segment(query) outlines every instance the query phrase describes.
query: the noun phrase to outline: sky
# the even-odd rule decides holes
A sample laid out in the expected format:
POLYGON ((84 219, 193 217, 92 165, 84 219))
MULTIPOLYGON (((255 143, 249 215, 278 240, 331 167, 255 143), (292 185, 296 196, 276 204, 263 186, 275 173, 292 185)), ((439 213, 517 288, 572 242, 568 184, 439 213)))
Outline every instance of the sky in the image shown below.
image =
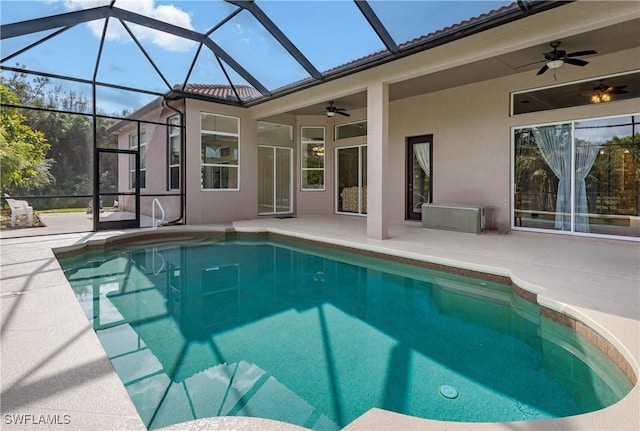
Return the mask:
MULTIPOLYGON (((183 84, 188 75, 190 83, 209 84, 229 84, 215 56, 206 48, 197 53, 200 44, 127 22, 128 27, 162 73, 157 72, 120 22, 111 18, 106 33, 106 41, 95 76, 98 81, 163 93, 175 84, 183 84)), ((257 4, 312 63, 321 72, 381 50, 385 47, 352 1, 346 0, 256 0, 257 4)), ((78 25, 17 56, 4 61, 9 56, 57 30, 1 40, 0 51, 4 66, 24 66, 28 69, 91 80, 95 72, 101 35, 104 29, 105 19, 78 25)), ((248 11, 243 11, 211 33, 210 38, 230 55, 270 91, 309 77, 307 73, 248 11)), ((436 1, 432 0, 410 1, 370 0, 370 5, 398 44, 463 21, 512 2, 509 1, 461 0, 436 1)), ((205 34, 237 8, 220 0, 116 0, 115 6, 190 30, 205 34)), ((109 4, 109 0, 1 0, 0 5, 0 22, 6 24, 109 4)), ((104 88, 98 94, 99 104, 105 112, 119 112, 122 106, 135 109, 156 97, 104 88)), ((90 94, 90 85, 62 82, 63 87, 90 94)), ((246 85, 247 81, 224 64, 234 85, 246 85)))

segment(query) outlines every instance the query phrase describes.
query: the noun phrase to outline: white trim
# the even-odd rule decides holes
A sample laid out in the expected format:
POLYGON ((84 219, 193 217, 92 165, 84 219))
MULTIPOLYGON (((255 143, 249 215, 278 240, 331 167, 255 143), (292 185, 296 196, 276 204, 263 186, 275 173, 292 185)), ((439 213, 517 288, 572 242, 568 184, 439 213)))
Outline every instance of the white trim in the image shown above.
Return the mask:
MULTIPOLYGON (((636 73, 640 73, 640 69, 633 69, 635 70, 599 76, 573 81, 539 87, 533 87, 528 89, 516 91, 510 93, 510 103, 509 116, 513 117, 521 115, 531 114, 535 112, 544 112, 557 109, 566 109, 567 107, 552 108, 539 111, 530 112, 519 114, 514 114, 514 97, 517 95, 537 91, 541 91, 549 89, 579 84, 586 82, 592 82, 636 73)), ((590 103, 586 103, 582 105, 572 106, 574 108, 580 106, 587 106, 592 104, 590 103)))
POLYGON ((199 151, 202 152, 202 135, 211 135, 235 137, 237 138, 237 161, 235 164, 223 163, 203 163, 202 156, 200 158, 200 191, 240 191, 241 187, 240 182, 241 182, 240 163, 241 153, 240 149, 241 145, 241 138, 240 134, 241 128, 241 121, 240 117, 231 116, 227 115, 208 112, 204 111, 200 111, 200 117, 199 151), (237 187, 232 188, 230 187, 210 188, 203 187, 203 181, 202 168, 206 166, 217 167, 236 168, 237 172, 237 179, 236 177, 237 187), (211 116, 236 120, 237 133, 218 131, 203 128, 202 124, 203 116, 211 116))
MULTIPOLYGON (((258 212, 258 216, 269 215, 274 215, 289 214, 293 213, 294 188, 293 187, 294 179, 293 164, 293 148, 289 147, 268 145, 258 145, 258 148, 269 148, 273 150, 274 157, 273 160, 273 171, 274 175, 273 188, 273 209, 276 211, 266 212, 258 212), (289 207, 287 211, 277 211, 276 208, 275 202, 277 191, 277 185, 275 179, 277 175, 276 170, 277 163, 276 154, 278 149, 289 151, 289 173, 290 177, 289 190, 289 207)), ((260 162, 259 157, 258 159, 258 165, 260 162)))
MULTIPOLYGON (((138 130, 128 135, 129 143, 129 150, 134 150, 138 151, 138 156, 137 156, 140 160, 140 174, 144 173, 145 177, 144 182, 145 187, 140 187, 140 190, 146 190, 146 170, 147 172, 146 163, 147 150, 146 133, 146 129, 142 127, 139 128, 140 133, 145 139, 141 141, 138 135, 138 130), (135 137, 135 144, 133 147, 131 144, 131 137, 135 137), (144 159, 145 166, 141 166, 144 159), (143 148, 145 157, 143 158, 143 148)), ((135 174, 135 167, 131 168, 131 157, 129 157, 129 190, 135 189, 134 184, 133 186, 134 181, 131 174, 135 174)))
POLYGON ((575 165, 576 141, 575 137, 576 123, 629 117, 640 116, 640 112, 634 113, 620 114, 597 117, 592 117, 534 124, 514 126, 510 127, 510 190, 511 194, 510 203, 510 226, 511 230, 564 235, 621 240, 637 242, 640 242, 640 237, 627 236, 575 231, 575 165), (515 150, 515 134, 516 130, 537 127, 552 126, 562 124, 571 124, 571 230, 565 231, 554 229, 548 229, 516 226, 515 223, 515 150))
POLYGON ((538 87, 534 87, 524 90, 515 91, 510 94, 515 95, 535 91, 566 86, 588 82, 609 79, 609 78, 623 76, 640 72, 640 69, 635 69, 629 71, 599 76, 587 78, 579 80, 561 83, 546 86, 538 87))
POLYGON ((337 147, 334 148, 334 167, 335 165, 334 174, 334 213, 338 215, 348 215, 366 217, 367 213, 362 212, 362 199, 363 159, 362 148, 369 145, 366 143, 362 144, 337 147), (358 183, 357 185, 360 190, 359 195, 358 208, 358 212, 349 212, 339 211, 339 163, 338 150, 348 149, 351 148, 358 148, 358 183))
POLYGON ((326 191, 326 157, 327 151, 326 126, 314 126, 300 126, 300 191, 307 192, 311 192, 326 191), (306 128, 310 129, 314 128, 323 130, 323 136, 322 145, 324 146, 323 167, 321 168, 307 168, 303 167, 304 158, 303 155, 303 146, 313 144, 318 144, 320 141, 315 141, 304 138, 302 130, 306 128), (307 188, 303 187, 303 181, 304 177, 303 173, 306 171, 321 171, 323 174, 323 182, 321 188, 307 188))
POLYGON ((257 125, 258 131, 257 129, 256 135, 259 139, 260 137, 260 133, 259 128, 260 124, 265 124, 269 125, 274 126, 286 127, 290 132, 288 140, 289 142, 293 142, 294 138, 294 126, 289 124, 279 123, 261 120, 257 120, 257 125))
POLYGON ((168 172, 167 170, 168 182, 167 187, 169 191, 181 190, 181 177, 182 145, 182 126, 180 123, 180 115, 175 115, 167 118, 167 123, 168 131, 167 135, 168 139, 167 166, 168 172), (178 136, 178 157, 179 159, 177 164, 171 164, 172 150, 172 138, 174 138, 178 136), (178 187, 172 187, 172 169, 178 167, 178 187), (172 120, 176 120, 178 121, 172 124, 172 120))
POLYGON ((334 125, 334 141, 336 141, 344 139, 349 139, 361 137, 366 137, 368 134, 368 127, 365 128, 365 132, 363 135, 359 135, 348 137, 342 138, 338 138, 338 127, 346 126, 361 123, 367 123, 367 127, 368 125, 367 119, 363 119, 361 120, 351 121, 349 122, 337 124, 334 125))

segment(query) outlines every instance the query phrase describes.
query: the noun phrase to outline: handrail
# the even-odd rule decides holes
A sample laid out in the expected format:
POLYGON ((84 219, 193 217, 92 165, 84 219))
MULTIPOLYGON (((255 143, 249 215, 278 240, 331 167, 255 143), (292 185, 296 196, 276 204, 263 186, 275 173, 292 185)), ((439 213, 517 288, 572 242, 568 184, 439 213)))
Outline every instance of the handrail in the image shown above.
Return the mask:
POLYGON ((152 265, 153 271, 156 276, 160 274, 164 268, 165 264, 165 260, 163 256, 157 251, 157 247, 153 247, 152 261, 152 265), (161 263, 160 268, 156 270, 156 261, 155 256, 157 255, 161 258, 161 263))
POLYGON ((165 212, 163 207, 158 199, 157 198, 153 200, 152 207, 152 209, 153 229, 157 229, 158 225, 163 222, 165 221, 165 212), (159 223, 155 216, 155 213, 156 203, 162 214, 162 217, 159 223))

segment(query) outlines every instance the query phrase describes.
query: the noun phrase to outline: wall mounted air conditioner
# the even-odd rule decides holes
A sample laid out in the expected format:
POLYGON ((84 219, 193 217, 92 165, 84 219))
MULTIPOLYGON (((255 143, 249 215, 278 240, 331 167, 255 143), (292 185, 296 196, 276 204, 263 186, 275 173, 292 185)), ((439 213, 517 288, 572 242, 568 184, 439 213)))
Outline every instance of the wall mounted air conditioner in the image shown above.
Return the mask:
POLYGON ((456 204, 422 204, 422 227, 427 228, 447 230, 478 234, 481 230, 486 229, 486 224, 487 212, 485 207, 456 204))

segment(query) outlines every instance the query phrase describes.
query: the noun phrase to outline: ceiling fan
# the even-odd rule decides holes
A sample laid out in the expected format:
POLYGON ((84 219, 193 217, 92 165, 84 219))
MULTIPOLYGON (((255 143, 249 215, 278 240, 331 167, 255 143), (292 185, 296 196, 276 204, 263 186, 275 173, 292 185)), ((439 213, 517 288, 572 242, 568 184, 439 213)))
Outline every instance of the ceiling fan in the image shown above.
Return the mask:
POLYGON ((626 85, 614 86, 608 86, 603 84, 603 80, 599 80, 600 84, 592 90, 602 93, 617 94, 624 94, 628 92, 624 90, 627 86, 626 85))
POLYGON ((608 102, 612 100, 611 95, 614 94, 622 94, 629 93, 623 88, 626 88, 626 85, 614 86, 608 86, 603 84, 603 80, 599 80, 600 84, 593 88, 593 92, 591 95, 591 102, 593 103, 608 102))
POLYGON ((350 118, 350 114, 346 113, 346 109, 344 108, 339 108, 334 106, 334 101, 328 101, 329 105, 326 109, 326 114, 328 117, 332 117, 336 115, 337 114, 342 115, 350 118))
POLYGON ((577 66, 584 66, 588 64, 587 61, 573 57, 583 56, 597 54, 597 51, 591 50, 580 51, 569 53, 563 50, 558 49, 561 43, 559 40, 549 43, 553 50, 544 54, 546 64, 538 71, 537 75, 540 75, 544 73, 549 69, 555 69, 560 67, 565 63, 577 66))

